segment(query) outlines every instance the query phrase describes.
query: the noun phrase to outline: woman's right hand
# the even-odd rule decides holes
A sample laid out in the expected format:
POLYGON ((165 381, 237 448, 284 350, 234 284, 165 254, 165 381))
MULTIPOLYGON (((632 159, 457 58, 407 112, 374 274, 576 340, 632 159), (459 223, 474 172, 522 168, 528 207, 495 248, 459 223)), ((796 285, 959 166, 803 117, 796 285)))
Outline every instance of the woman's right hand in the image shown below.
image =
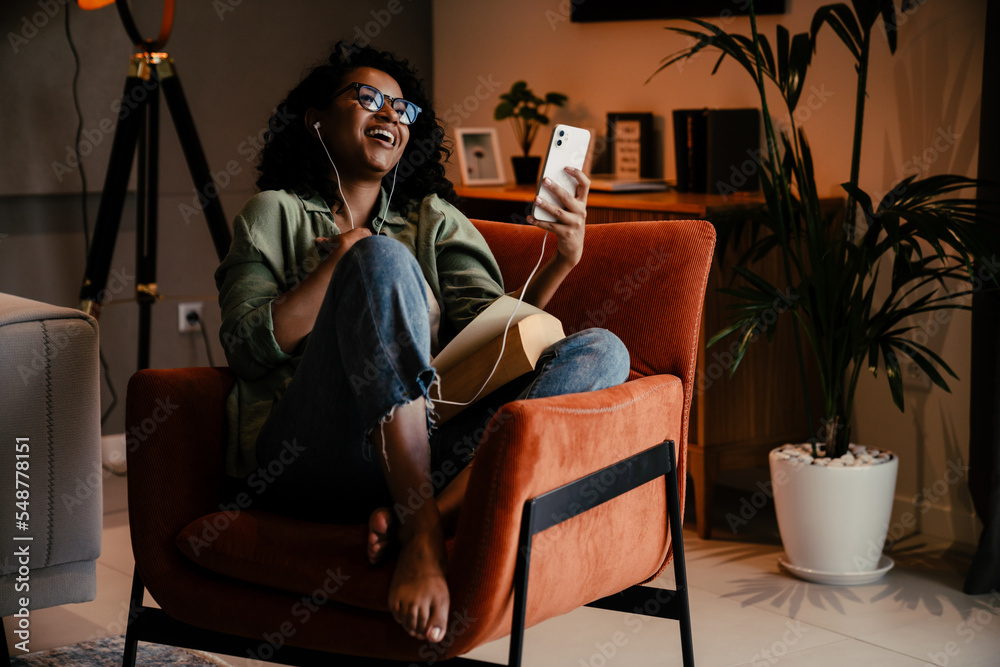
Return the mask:
POLYGON ((273 335, 280 349, 289 355, 312 329, 336 266, 339 261, 353 245, 362 239, 372 235, 370 229, 358 228, 336 236, 315 238, 315 243, 321 255, 326 255, 319 267, 306 276, 299 285, 272 302, 273 335))
POLYGON ((327 237, 317 237, 315 241, 317 248, 321 251, 321 256, 325 256, 324 262, 331 262, 334 267, 343 255, 356 243, 363 238, 370 237, 372 234, 370 230, 366 228, 357 228, 335 236, 327 237))

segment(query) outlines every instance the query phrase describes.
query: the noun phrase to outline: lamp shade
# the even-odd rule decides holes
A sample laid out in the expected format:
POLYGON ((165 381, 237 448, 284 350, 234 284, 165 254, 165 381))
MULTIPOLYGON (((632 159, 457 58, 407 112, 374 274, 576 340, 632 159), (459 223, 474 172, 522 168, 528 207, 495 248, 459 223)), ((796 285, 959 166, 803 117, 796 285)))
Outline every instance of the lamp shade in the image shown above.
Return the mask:
POLYGON ((159 34, 156 40, 144 39, 139 31, 131 14, 128 2, 116 2, 116 0, 76 0, 79 7, 84 10, 100 9, 110 4, 116 3, 121 18, 127 33, 135 45, 144 51, 149 52, 160 49, 164 47, 171 33, 174 14, 174 0, 164 0, 163 9, 163 15, 159 34))

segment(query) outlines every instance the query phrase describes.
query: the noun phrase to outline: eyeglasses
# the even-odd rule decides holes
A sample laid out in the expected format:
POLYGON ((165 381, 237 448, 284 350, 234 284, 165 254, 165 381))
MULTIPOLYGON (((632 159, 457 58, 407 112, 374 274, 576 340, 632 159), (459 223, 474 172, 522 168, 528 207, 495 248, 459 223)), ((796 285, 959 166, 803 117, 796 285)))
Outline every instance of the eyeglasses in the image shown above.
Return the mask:
POLYGON ((419 106, 406 100, 385 95, 376 88, 369 85, 353 82, 334 94, 334 98, 353 88, 357 93, 357 99, 363 108, 374 113, 381 109, 385 101, 389 102, 391 108, 398 114, 400 122, 405 125, 412 124, 422 110, 419 106))

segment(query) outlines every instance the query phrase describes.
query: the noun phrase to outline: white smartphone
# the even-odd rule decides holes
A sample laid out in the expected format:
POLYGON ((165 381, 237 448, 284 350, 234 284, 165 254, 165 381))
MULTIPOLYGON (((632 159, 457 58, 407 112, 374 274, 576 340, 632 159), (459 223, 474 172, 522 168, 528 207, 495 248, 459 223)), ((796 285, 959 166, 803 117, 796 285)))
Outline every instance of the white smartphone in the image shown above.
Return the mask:
MULTIPOLYGON (((582 170, 586 161, 590 140, 589 130, 561 124, 557 124, 553 129, 542 173, 542 179, 547 177, 564 188, 571 194, 575 193, 578 182, 565 171, 565 167, 571 166, 582 170)), ((563 206, 543 184, 540 178, 536 196, 559 207, 563 206)), ((532 214, 537 220, 554 222, 555 217, 535 204, 532 214)))

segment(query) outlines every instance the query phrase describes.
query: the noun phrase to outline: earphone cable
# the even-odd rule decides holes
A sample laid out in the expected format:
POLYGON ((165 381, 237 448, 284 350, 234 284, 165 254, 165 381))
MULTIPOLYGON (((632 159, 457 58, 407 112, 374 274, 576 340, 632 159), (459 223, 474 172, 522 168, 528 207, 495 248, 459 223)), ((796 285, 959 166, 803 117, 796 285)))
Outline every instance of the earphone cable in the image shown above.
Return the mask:
POLYGON ((343 203, 347 210, 352 230, 354 229, 353 215, 343 193, 339 171, 328 150, 319 132, 320 123, 316 122, 313 126, 320 140, 322 147, 333 167, 337 178, 338 189, 343 203))

